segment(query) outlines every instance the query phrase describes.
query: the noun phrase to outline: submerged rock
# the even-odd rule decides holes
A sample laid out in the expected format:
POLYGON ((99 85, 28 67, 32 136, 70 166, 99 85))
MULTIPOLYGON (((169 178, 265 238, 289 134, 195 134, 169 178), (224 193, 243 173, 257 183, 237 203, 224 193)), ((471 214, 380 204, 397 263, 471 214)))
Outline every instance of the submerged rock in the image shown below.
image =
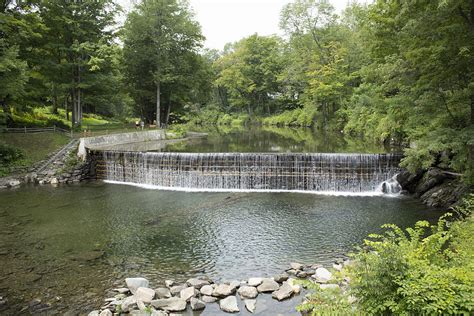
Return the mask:
POLYGON ((230 313, 239 312, 240 310, 238 306, 236 297, 234 296, 230 296, 226 298, 219 301, 219 305, 221 309, 222 310, 230 313))

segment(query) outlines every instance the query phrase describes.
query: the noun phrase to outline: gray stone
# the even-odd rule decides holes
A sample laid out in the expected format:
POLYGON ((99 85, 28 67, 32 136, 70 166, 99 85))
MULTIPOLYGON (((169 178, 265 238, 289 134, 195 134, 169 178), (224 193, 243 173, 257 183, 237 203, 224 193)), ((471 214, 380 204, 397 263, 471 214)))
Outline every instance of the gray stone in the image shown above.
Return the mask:
POLYGON ((212 296, 221 297, 223 297, 231 295, 235 292, 235 288, 234 288, 227 284, 219 284, 214 290, 212 294, 212 296))
POLYGON ((123 312, 127 312, 132 309, 133 309, 133 307, 137 305, 137 301, 135 297, 133 296, 131 296, 124 299, 122 305, 121 303, 121 307, 123 312))
POLYGON ((256 309, 256 300, 254 299, 246 299, 245 301, 244 299, 245 306, 247 310, 251 313, 254 313, 256 309))
POLYGON ((230 296, 226 298, 219 301, 219 305, 221 309, 222 310, 230 313, 239 312, 240 310, 237 304, 237 300, 235 296, 230 296))
POLYGON ((292 285, 286 282, 284 282, 280 288, 276 291, 272 293, 272 297, 278 300, 279 301, 281 301, 290 297, 294 293, 292 285))
POLYGON ((153 307, 161 309, 172 312, 176 312, 185 310, 187 305, 186 301, 180 298, 174 297, 170 297, 172 298, 154 300, 150 303, 153 307))
POLYGON ((332 279, 332 273, 327 270, 328 269, 323 268, 320 268, 316 269, 316 272, 313 276, 313 277, 316 281, 317 282, 321 283, 325 283, 332 279))
POLYGON ((280 274, 273 277, 273 278, 276 282, 281 283, 288 280, 289 277, 288 274, 284 273, 285 274, 280 274))
POLYGON ((202 301, 206 303, 213 303, 217 301, 218 299, 218 298, 211 296, 206 295, 202 295, 201 298, 202 301))
POLYGON ((198 290, 202 288, 203 286, 211 284, 208 281, 196 278, 192 278, 188 280, 185 282, 189 285, 187 286, 192 286, 198 290))
POLYGON ((204 302, 194 297, 192 297, 190 301, 191 309, 194 310, 201 310, 205 308, 206 306, 204 302))
POLYGON ((99 316, 100 312, 101 311, 95 310, 93 311, 92 311, 87 315, 90 316, 99 316))
POLYGON ((206 285, 200 288, 200 292, 202 295, 206 295, 211 296, 214 289, 213 288, 211 285, 206 285))
POLYGON ((304 278, 308 277, 308 276, 307 272, 303 271, 298 271, 296 275, 296 276, 300 278, 304 278))
POLYGON ((292 269, 290 269, 286 271, 288 274, 295 275, 298 273, 298 270, 292 269))
POLYGON ((175 282, 172 280, 165 280, 165 286, 169 288, 170 288, 175 285, 175 282))
POLYGON ((248 286, 243 286, 239 288, 238 293, 239 294, 241 298, 248 298, 252 299, 258 296, 258 292, 256 287, 248 286))
POLYGON ((343 265, 339 263, 334 263, 332 267, 336 270, 339 271, 341 271, 343 267, 343 265))
POLYGON ((138 299, 137 301, 137 305, 140 311, 145 311, 146 307, 145 303, 142 301, 138 299))
POLYGON ((139 277, 137 278, 127 278, 125 279, 127 286, 133 295, 134 294, 135 294, 137 289, 140 287, 145 287, 146 289, 149 285, 149 281, 148 280, 144 278, 139 277))
POLYGON ((58 179, 55 177, 53 177, 50 182, 51 184, 55 185, 59 183, 58 179))
POLYGON ((301 286, 297 284, 295 284, 295 279, 291 278, 290 278, 285 282, 288 284, 292 287, 294 293, 296 294, 300 293, 301 289, 301 286))
POLYGON ((240 287, 240 281, 234 280, 229 283, 229 284, 232 288, 236 289, 240 287))
POLYGON ((180 298, 186 301, 189 301, 191 297, 193 297, 197 295, 196 292, 197 292, 195 288, 193 287, 188 287, 186 288, 181 290, 180 293, 180 298))
POLYGON ((171 293, 169 289, 167 288, 158 288, 156 289, 155 290, 156 296, 158 299, 169 298, 171 297, 171 293))
POLYGON ((275 291, 279 289, 279 284, 275 281, 267 278, 262 280, 264 281, 257 287, 258 292, 262 293, 271 292, 275 291))
POLYGON ((123 294, 129 292, 129 289, 127 288, 117 288, 112 290, 121 294, 123 294))
POLYGON ((139 287, 136 291, 136 293, 134 294, 137 300, 140 300, 144 302, 145 303, 149 303, 154 299, 155 295, 155 291, 152 289, 144 287, 139 287))
POLYGON ((22 183, 18 180, 11 180, 9 181, 7 186, 11 187, 15 187, 20 185, 22 183))
POLYGON ((175 296, 179 294, 180 294, 181 290, 185 289, 186 288, 188 287, 184 285, 175 285, 170 288, 170 291, 173 296, 175 296))
POLYGON ((290 265, 291 269, 298 270, 302 270, 304 267, 304 265, 299 263, 292 262, 291 264, 290 262, 290 265))
POLYGON ((113 314, 109 309, 105 309, 98 315, 101 316, 113 316, 113 314))
POLYGON ((259 285, 263 282, 263 278, 249 278, 248 283, 249 286, 253 286, 255 287, 259 285))

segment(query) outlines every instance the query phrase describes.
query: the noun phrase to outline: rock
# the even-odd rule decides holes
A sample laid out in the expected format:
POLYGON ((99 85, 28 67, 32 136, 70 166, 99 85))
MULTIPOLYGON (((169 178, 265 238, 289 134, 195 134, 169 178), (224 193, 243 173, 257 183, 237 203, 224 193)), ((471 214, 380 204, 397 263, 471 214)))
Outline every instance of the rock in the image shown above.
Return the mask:
POLYGON ((219 284, 213 291, 212 296, 221 297, 223 297, 231 295, 235 292, 235 288, 234 288, 227 284, 219 284))
POLYGON ((144 287, 139 287, 136 291, 136 293, 134 294, 137 300, 140 300, 144 302, 145 303, 149 303, 154 299, 155 295, 155 291, 152 289, 144 287))
POLYGON ((303 271, 298 271, 296 275, 297 277, 302 278, 307 278, 308 276, 307 272, 303 271))
POLYGON ((290 285, 292 287, 294 294, 299 294, 301 290, 301 286, 297 284, 295 284, 295 279, 291 278, 289 278, 286 283, 290 285))
POLYGON ((341 271, 343 267, 343 265, 338 263, 334 263, 332 267, 336 270, 339 271, 341 271))
POLYGON ((91 311, 88 315, 89 316, 99 316, 100 312, 99 310, 93 310, 95 311, 91 311))
POLYGON ((292 275, 296 275, 299 271, 294 269, 290 269, 286 271, 287 273, 292 275))
POLYGON ((234 280, 229 283, 229 284, 232 288, 236 289, 240 287, 240 281, 239 281, 234 280))
POLYGON ((211 284, 208 281, 200 279, 194 278, 192 278, 186 281, 186 282, 188 285, 193 287, 199 290, 199 288, 200 290, 203 286, 211 284))
POLYGON ((351 295, 350 294, 347 298, 347 300, 349 304, 353 304, 357 302, 357 298, 355 296, 351 295))
POLYGON ((173 296, 180 294, 181 290, 185 289, 186 288, 188 287, 184 285, 175 285, 170 288, 170 291, 173 296))
POLYGON ((214 289, 213 288, 211 285, 204 285, 204 286, 200 288, 200 292, 202 295, 206 295, 211 296, 214 289))
POLYGON ((319 283, 325 283, 332 279, 332 273, 327 270, 328 269, 323 268, 320 268, 316 269, 316 273, 313 276, 314 279, 319 283))
POLYGON ((292 285, 291 285, 286 282, 284 282, 280 288, 276 291, 272 293, 272 298, 274 298, 278 300, 279 301, 281 301, 290 297, 294 293, 292 285))
POLYGON ((15 187, 20 185, 22 183, 18 180, 11 180, 9 181, 7 186, 10 187, 15 187))
POLYGON ((166 280, 165 282, 165 286, 169 288, 170 288, 175 285, 175 282, 172 280, 166 280))
POLYGON ((206 306, 204 302, 194 297, 193 296, 190 300, 191 309, 194 310, 201 310, 205 308, 206 306))
POLYGON ((171 297, 171 293, 169 289, 167 288, 157 288, 156 290, 155 288, 156 297, 159 299, 169 298, 171 297))
POLYGON ((193 297, 197 295, 196 292, 197 292, 195 288, 193 287, 188 287, 186 288, 181 290, 180 293, 180 298, 186 301, 189 301, 191 297, 193 297))
POLYGON ((142 301, 138 299, 137 301, 137 305, 140 311, 145 311, 146 307, 145 303, 142 301))
POLYGON ((257 287, 258 292, 262 293, 271 292, 275 291, 279 289, 279 284, 273 280, 271 279, 263 279, 262 283, 257 287))
POLYGON ((59 182, 57 178, 53 177, 50 182, 50 184, 57 185, 59 182))
POLYGON ((172 312, 176 312, 185 310, 187 305, 186 301, 180 298, 174 297, 170 297, 172 298, 164 299, 160 299, 151 301, 151 305, 156 308, 157 308, 172 312))
POLYGON ((251 313, 254 313, 256 309, 256 300, 254 299, 246 299, 245 301, 244 299, 245 306, 247 310, 251 313))
POLYGON ((340 289, 340 287, 336 284, 321 284, 319 285, 321 290, 332 289, 330 290, 336 289, 340 289))
POLYGON ((253 286, 255 287, 261 284, 263 280, 263 278, 249 278, 248 283, 249 286, 253 286))
POLYGON ((124 294, 130 291, 129 290, 128 288, 116 288, 112 290, 121 294, 124 294))
POLYGON ((202 295, 201 298, 202 301, 206 303, 213 303, 217 301, 218 299, 218 298, 211 296, 206 295, 202 295))
POLYGON ((421 180, 419 182, 415 189, 415 193, 417 197, 419 197, 429 190, 438 185, 439 185, 449 177, 441 170, 437 168, 430 168, 423 176, 421 180))
POLYGON ((221 309, 222 310, 230 313, 239 312, 240 310, 237 304, 237 300, 235 296, 230 296, 226 298, 219 301, 219 305, 221 309))
POLYGON ((290 263, 290 265, 291 269, 298 270, 303 270, 304 266, 303 264, 292 262, 294 263, 290 263))
POLYGON ((149 282, 147 279, 140 277, 136 277, 138 278, 126 278, 125 281, 127 285, 128 288, 132 294, 135 294, 138 288, 142 287, 147 288, 148 288, 149 284, 149 282))
POLYGON ((258 296, 258 292, 256 287, 248 286, 243 286, 241 287, 240 287, 238 291, 237 291, 241 298, 247 298, 252 299, 258 296))
POLYGON ((113 314, 109 309, 105 309, 98 315, 101 316, 113 316, 113 314))
POLYGON ((273 277, 273 278, 276 282, 281 283, 288 280, 289 277, 288 274, 284 273, 285 274, 280 274, 273 277))
POLYGON ((130 296, 130 297, 125 298, 121 306, 121 308, 123 312, 127 312, 132 309, 133 309, 134 306, 137 305, 137 301, 135 297, 134 296, 130 296))

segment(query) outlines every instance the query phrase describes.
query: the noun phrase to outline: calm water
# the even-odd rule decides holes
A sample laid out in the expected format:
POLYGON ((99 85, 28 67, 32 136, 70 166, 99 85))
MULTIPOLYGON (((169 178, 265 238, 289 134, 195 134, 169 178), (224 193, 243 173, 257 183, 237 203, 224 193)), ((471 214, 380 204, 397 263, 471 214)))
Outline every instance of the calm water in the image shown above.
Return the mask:
MULTIPOLYGON (((7 296, 11 308, 7 313, 15 313, 35 296, 54 303, 54 310, 62 312, 72 310, 85 312, 99 307, 108 290, 122 284, 125 277, 141 275, 149 278, 153 286, 157 286, 166 278, 184 280, 192 276, 207 275, 216 280, 243 279, 254 276, 269 276, 281 272, 292 261, 311 263, 328 263, 349 251, 370 233, 378 231, 381 225, 388 222, 404 226, 411 225, 421 219, 435 220, 439 214, 408 198, 366 197, 340 197, 290 193, 195 193, 151 190, 130 186, 94 182, 60 187, 45 186, 27 187, 15 190, 0 191, 1 208, 0 213, 0 296, 7 296)), ((259 297, 258 310, 263 311, 266 303, 271 314, 290 313, 302 297, 276 305, 266 296, 259 297)), ((214 315, 219 308, 214 304, 206 309, 203 315, 214 315)))
POLYGON ((299 152, 316 153, 382 153, 401 150, 398 148, 387 148, 365 142, 359 139, 353 139, 345 137, 341 134, 329 134, 319 130, 314 130, 310 128, 284 128, 251 126, 245 127, 228 127, 224 126, 204 127, 194 126, 192 131, 207 133, 208 137, 196 138, 186 141, 179 141, 170 143, 165 146, 160 142, 148 142, 130 145, 119 145, 108 149, 139 151, 191 152, 286 152, 301 153, 299 152))

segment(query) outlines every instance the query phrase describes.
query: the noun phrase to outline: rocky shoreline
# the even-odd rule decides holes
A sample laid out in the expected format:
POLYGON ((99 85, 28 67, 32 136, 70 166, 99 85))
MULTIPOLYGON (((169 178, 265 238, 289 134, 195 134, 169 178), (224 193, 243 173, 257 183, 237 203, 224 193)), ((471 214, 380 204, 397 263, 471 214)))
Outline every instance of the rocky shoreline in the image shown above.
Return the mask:
POLYGON ((395 177, 405 192, 410 194, 421 201, 428 206, 440 209, 448 209, 454 206, 463 199, 461 198, 472 190, 462 182, 460 174, 453 173, 436 167, 432 167, 425 171, 419 171, 413 174, 406 170, 403 170, 395 177))
MULTIPOLYGON (((345 266, 350 265, 350 261, 337 260, 331 269, 333 273, 319 264, 307 265, 292 262, 287 270, 270 278, 256 277, 241 281, 236 280, 219 283, 214 283, 210 278, 203 276, 189 279, 183 283, 179 283, 172 280, 166 280, 161 286, 153 288, 148 280, 142 277, 126 278, 124 286, 113 290, 116 294, 112 297, 106 298, 103 305, 98 309, 90 312, 88 316, 106 316, 126 314, 133 315, 152 315, 156 316, 179 315, 174 313, 189 311, 202 311, 210 304, 217 304, 223 313, 239 313, 243 307, 250 313, 260 312, 257 309, 257 300, 259 295, 268 294, 277 302, 286 300, 300 294, 302 290, 302 286, 298 280, 306 280, 318 285, 321 290, 330 290, 339 289, 344 292, 348 289, 349 284, 347 279, 337 282, 334 276, 334 272, 341 271, 345 266)), ((306 296, 302 298, 302 304, 306 300, 306 296)), ((349 303, 355 303, 354 299, 349 303)))

